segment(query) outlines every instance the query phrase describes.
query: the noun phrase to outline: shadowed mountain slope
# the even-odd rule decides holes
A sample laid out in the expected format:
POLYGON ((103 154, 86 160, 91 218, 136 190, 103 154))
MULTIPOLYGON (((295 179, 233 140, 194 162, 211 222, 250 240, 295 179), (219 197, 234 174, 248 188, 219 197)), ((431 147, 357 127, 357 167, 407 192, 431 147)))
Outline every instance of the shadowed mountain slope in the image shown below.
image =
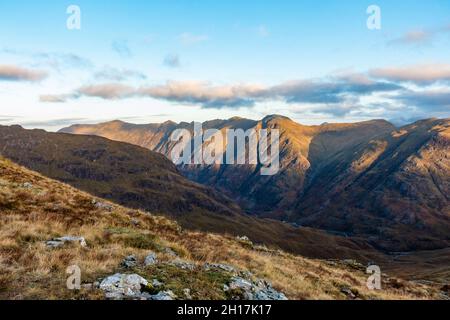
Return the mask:
MULTIPOLYGON (((295 211, 289 218, 306 225, 313 225, 321 228, 338 230, 352 234, 362 234, 371 235, 371 242, 382 247, 393 246, 400 250, 426 249, 449 245, 450 235, 450 120, 429 119, 421 121, 376 138, 365 144, 355 146, 348 154, 337 153, 327 158, 316 171, 312 170, 308 178, 308 186, 298 198, 295 211)), ((312 144, 321 145, 324 138, 319 136, 312 144)))

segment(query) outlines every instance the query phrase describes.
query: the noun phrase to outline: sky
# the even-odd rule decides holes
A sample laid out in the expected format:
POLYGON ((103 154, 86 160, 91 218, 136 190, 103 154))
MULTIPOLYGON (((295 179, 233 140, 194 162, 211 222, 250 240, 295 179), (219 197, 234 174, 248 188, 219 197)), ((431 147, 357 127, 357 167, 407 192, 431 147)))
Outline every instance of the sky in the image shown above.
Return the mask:
POLYGON ((136 123, 175 121, 200 121, 237 116, 258 119, 270 114, 282 114, 304 124, 319 124, 325 122, 351 122, 383 118, 399 125, 430 117, 450 118, 450 0, 371 1, 311 0, 231 0, 223 1, 211 0, 91 1, 72 0, 10 1, 0 0, 0 125, 19 124, 27 128, 41 128, 53 131, 74 123, 94 123, 118 119, 136 123), (373 11, 366 12, 371 5, 379 7, 379 28, 369 28, 367 22, 375 17, 373 11), (68 10, 69 6, 76 6, 81 14, 68 10), (79 20, 80 29, 73 28, 79 20))

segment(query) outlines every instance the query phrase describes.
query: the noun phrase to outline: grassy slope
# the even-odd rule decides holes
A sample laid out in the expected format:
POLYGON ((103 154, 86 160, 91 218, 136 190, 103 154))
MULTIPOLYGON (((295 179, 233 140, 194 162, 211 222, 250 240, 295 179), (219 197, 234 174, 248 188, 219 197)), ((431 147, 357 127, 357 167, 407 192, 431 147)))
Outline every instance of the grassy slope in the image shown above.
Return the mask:
MULTIPOLYGON (((280 251, 248 246, 237 241, 232 237, 208 233, 184 231, 174 222, 166 218, 114 205, 111 211, 96 208, 92 203, 94 197, 64 184, 54 181, 0 158, 0 270, 0 298, 7 299, 103 298, 97 290, 74 292, 65 289, 67 266, 77 264, 82 268, 83 282, 90 282, 120 270, 118 266, 125 255, 134 254, 141 259, 151 250, 161 252, 169 246, 184 258, 196 264, 207 262, 218 262, 231 264, 239 268, 252 271, 256 276, 265 278, 272 282, 275 288, 282 290, 290 299, 346 299, 341 288, 349 288, 362 299, 423 299, 439 297, 437 291, 432 287, 384 277, 383 291, 370 291, 365 287, 366 277, 363 270, 344 264, 303 258, 280 251), (56 250, 48 250, 43 242, 54 236, 77 235, 86 237, 88 248, 68 247, 56 250), (31 187, 25 183, 32 183, 31 187)), ((220 288, 228 275, 217 273, 209 273, 199 270, 185 272, 163 264, 155 268, 132 270, 148 278, 156 277, 166 282, 168 288, 179 294, 182 288, 189 287, 194 298, 215 299, 225 298, 220 288)), ((160 253, 161 260, 165 261, 165 255, 160 253)))

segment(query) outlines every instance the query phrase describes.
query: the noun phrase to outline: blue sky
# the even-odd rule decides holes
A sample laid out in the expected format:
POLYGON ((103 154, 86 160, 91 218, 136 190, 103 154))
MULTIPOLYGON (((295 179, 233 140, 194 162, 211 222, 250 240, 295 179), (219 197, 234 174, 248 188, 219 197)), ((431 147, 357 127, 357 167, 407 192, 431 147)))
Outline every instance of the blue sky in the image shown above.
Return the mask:
POLYGON ((189 0, 167 1, 4 1, 0 2, 0 124, 19 123, 27 127, 37 127, 53 130, 73 122, 92 122, 122 119, 132 122, 188 121, 230 117, 237 115, 256 119, 272 113, 281 113, 303 123, 359 121, 374 118, 383 118, 402 123, 429 116, 450 117, 450 2, 446 0, 416 1, 342 1, 336 0, 318 1, 189 0), (381 9, 381 30, 369 30, 366 25, 368 6, 375 4, 381 9), (67 30, 68 5, 77 5, 81 10, 81 30, 67 30))

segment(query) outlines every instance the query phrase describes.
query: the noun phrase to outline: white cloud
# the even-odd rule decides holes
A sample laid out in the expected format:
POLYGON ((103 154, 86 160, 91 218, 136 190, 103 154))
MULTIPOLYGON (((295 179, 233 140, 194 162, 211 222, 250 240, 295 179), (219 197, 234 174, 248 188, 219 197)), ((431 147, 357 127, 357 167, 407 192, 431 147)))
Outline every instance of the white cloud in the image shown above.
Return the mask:
POLYGON ((40 102, 45 103, 62 103, 67 101, 70 97, 70 95, 40 95, 39 100, 40 102))
POLYGON ((380 79, 385 79, 390 81, 411 82, 418 84, 427 84, 435 82, 450 81, 450 64, 419 64, 408 66, 398 67, 380 68, 371 70, 369 73, 372 77, 380 79))
POLYGON ((438 28, 432 29, 421 29, 411 30, 407 32, 399 37, 391 40, 388 44, 401 45, 418 45, 429 44, 433 42, 437 36, 448 33, 450 32, 450 25, 446 25, 446 26, 438 28))
POLYGON ((127 69, 120 69, 109 67, 104 67, 104 68, 94 74, 94 77, 99 80, 121 81, 129 79, 134 79, 143 80, 147 78, 147 76, 143 73, 139 71, 135 70, 127 69))
POLYGON ((90 85, 79 88, 73 95, 74 97, 80 96, 99 97, 105 99, 112 99, 110 100, 125 98, 133 94, 133 89, 132 87, 117 83, 108 83, 106 84, 90 85))

